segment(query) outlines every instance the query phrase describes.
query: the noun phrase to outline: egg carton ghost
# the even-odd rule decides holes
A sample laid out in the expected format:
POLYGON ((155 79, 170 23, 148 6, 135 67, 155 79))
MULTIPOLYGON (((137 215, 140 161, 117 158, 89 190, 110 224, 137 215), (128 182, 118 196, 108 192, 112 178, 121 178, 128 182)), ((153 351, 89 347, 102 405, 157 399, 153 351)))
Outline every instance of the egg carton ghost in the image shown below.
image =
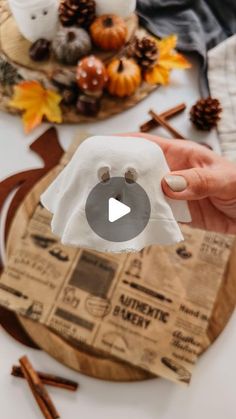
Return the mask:
POLYGON ((58 24, 58 16, 59 0, 8 0, 11 11, 14 17, 17 24, 19 30, 24 37, 31 42, 34 42, 41 38, 49 40, 53 39, 56 33, 58 24))
POLYGON ((136 0, 96 0, 96 11, 97 15, 112 14, 118 15, 124 18, 128 17, 135 12, 136 8, 136 0))
MULTIPOLYGON (((66 245, 93 249, 97 251, 115 253, 140 251, 145 247, 153 244, 168 245, 180 242, 183 238, 178 222, 190 222, 191 218, 187 203, 183 201, 175 201, 168 198, 164 195, 161 184, 163 177, 170 172, 164 154, 158 145, 148 140, 138 137, 95 136, 86 140, 79 146, 72 159, 66 167, 44 193, 41 197, 42 205, 53 214, 52 223, 52 232, 61 238, 62 243, 66 245), (112 179, 125 177, 127 173, 135 173, 135 183, 144 190, 150 201, 150 216, 146 225, 142 232, 132 239, 121 242, 106 240, 92 230, 86 216, 86 203, 91 192, 97 184, 105 183, 112 179), (110 178, 106 178, 107 170, 110 178)), ((114 190, 110 191, 112 196, 122 195, 123 190, 117 190, 114 184, 114 190)), ((99 201, 93 204, 99 208, 99 201)))

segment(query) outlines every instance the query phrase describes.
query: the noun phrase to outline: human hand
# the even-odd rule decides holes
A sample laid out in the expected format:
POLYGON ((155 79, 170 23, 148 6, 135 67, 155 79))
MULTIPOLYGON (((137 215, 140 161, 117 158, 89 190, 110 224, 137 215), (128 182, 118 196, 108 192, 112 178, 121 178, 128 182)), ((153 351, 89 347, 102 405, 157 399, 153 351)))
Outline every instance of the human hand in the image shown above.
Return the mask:
POLYGON ((133 135, 143 137, 156 143, 161 147, 164 153, 171 171, 162 181, 163 191, 169 198, 188 201, 192 219, 192 225, 197 228, 224 233, 236 234, 236 165, 230 162, 203 146, 190 141, 182 140, 168 140, 152 135, 139 133, 133 135))

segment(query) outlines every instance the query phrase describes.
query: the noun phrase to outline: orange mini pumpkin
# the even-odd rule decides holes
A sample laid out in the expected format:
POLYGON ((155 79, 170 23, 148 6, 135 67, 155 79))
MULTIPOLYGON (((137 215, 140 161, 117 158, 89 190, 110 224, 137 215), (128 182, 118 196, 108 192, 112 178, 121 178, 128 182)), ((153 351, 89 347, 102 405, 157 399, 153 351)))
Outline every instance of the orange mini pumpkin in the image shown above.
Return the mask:
POLYGON ((93 23, 90 28, 91 37, 95 45, 102 49, 107 51, 112 50, 118 50, 125 44, 127 35, 127 27, 125 21, 121 17, 114 15, 104 15, 97 18, 93 23))
POLYGON ((119 59, 113 59, 107 68, 108 78, 108 82, 107 87, 110 94, 116 96, 120 97, 131 96, 137 89, 140 85, 142 80, 141 72, 140 68, 133 59, 125 58, 119 59))

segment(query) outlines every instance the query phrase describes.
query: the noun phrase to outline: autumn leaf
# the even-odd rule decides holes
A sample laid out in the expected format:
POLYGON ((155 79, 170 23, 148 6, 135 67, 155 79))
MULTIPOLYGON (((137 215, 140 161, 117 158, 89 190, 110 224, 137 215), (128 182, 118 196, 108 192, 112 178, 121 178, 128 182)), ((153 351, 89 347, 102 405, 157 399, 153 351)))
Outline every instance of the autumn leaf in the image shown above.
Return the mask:
POLYGON ((61 96, 54 91, 45 89, 38 81, 23 81, 14 87, 14 94, 12 99, 9 104, 19 110, 23 111, 23 121, 26 134, 30 132, 42 123, 44 117, 50 122, 58 123, 62 123, 62 115, 61 110, 59 105, 62 99, 61 96))
POLYGON ((168 54, 170 51, 175 49, 177 45, 178 38, 177 35, 172 34, 172 35, 166 37, 160 40, 156 39, 157 46, 160 53, 162 55, 168 54))
POLYGON ((161 40, 156 40, 157 45, 159 53, 157 64, 151 69, 145 72, 144 79, 150 84, 158 84, 165 85, 169 84, 170 77, 169 76, 172 69, 187 69, 191 67, 191 65, 186 58, 175 50, 177 43, 177 35, 171 35, 161 40))
POLYGON ((191 67, 190 63, 188 61, 182 54, 176 53, 174 55, 174 53, 170 56, 168 56, 168 55, 160 57, 159 62, 159 66, 169 70, 174 69, 187 69, 191 67))
POLYGON ((168 69, 162 68, 164 67, 155 66, 154 68, 149 71, 148 70, 145 74, 145 80, 150 84, 154 84, 168 85, 169 83, 169 77, 170 73, 168 69), (155 80, 155 82, 153 83, 153 80, 155 80))

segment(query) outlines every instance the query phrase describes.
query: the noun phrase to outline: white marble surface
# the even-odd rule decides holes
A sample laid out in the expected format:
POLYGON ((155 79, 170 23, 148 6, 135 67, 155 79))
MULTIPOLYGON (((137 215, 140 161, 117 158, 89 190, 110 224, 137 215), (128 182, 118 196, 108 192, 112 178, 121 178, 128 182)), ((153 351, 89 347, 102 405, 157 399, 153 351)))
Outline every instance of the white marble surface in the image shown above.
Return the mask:
MULTIPOLYGON (((71 419, 81 418, 86 419, 118 419, 122 417, 128 419, 220 419, 224 417, 228 419, 235 419, 236 415, 235 387, 236 369, 235 351, 236 343, 236 315, 234 315, 224 332, 217 341, 199 361, 190 388, 179 387, 162 379, 157 379, 141 383, 125 384, 117 384, 98 381, 78 374, 64 367, 44 353, 28 349, 16 342, 0 328, 0 417, 4 419, 40 419, 41 415, 24 382, 11 377, 9 373, 12 366, 20 356, 27 353, 37 367, 42 370, 66 376, 79 381, 82 389, 76 394, 72 394, 51 388, 50 392, 57 406, 62 418, 71 419)), ((190 107, 199 96, 197 70, 195 65, 194 69, 188 72, 173 72, 171 87, 160 89, 143 102, 133 109, 106 121, 94 124, 74 127, 65 126, 60 128, 60 138, 64 148, 68 147, 77 129, 97 134, 137 131, 140 122, 146 121, 148 110, 152 107, 159 112, 183 101, 190 107)), ((27 137, 23 133, 21 122, 18 118, 0 113, 0 179, 27 168, 35 168, 41 164, 38 158, 28 151, 28 146, 46 127, 42 127, 27 137)), ((215 133, 202 135, 192 129, 187 113, 174 119, 172 124, 187 137, 199 141, 206 141, 219 151, 217 138, 215 133)), ((156 132, 164 134, 159 128, 156 132)))

